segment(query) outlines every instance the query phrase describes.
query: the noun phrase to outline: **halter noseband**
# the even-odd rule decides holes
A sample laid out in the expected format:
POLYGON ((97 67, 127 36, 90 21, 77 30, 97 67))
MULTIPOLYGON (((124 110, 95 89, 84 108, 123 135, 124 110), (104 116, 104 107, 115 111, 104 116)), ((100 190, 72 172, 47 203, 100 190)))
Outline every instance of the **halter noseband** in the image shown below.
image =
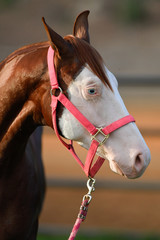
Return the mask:
POLYGON ((69 100, 63 93, 62 89, 59 86, 54 66, 54 50, 50 47, 49 46, 47 58, 48 62, 48 67, 50 79, 51 89, 51 100, 52 118, 53 126, 56 134, 59 139, 63 144, 71 153, 79 164, 87 176, 94 177, 94 176, 97 172, 103 163, 105 159, 100 157, 99 156, 93 166, 92 165, 93 160, 95 155, 97 151, 98 146, 102 145, 108 138, 110 133, 131 122, 135 122, 134 118, 130 115, 128 115, 122 118, 103 128, 97 128, 78 110, 69 100), (73 141, 71 140, 70 139, 70 144, 68 144, 60 137, 57 126, 56 117, 56 112, 58 101, 71 112, 74 116, 83 126, 90 133, 91 137, 91 145, 88 151, 88 152, 85 163, 84 165, 75 152, 73 145, 73 141), (52 91, 56 89, 59 89, 59 95, 57 96, 54 95, 52 91), (103 141, 99 141, 99 139, 97 139, 97 135, 99 135, 100 133, 103 137, 103 141))

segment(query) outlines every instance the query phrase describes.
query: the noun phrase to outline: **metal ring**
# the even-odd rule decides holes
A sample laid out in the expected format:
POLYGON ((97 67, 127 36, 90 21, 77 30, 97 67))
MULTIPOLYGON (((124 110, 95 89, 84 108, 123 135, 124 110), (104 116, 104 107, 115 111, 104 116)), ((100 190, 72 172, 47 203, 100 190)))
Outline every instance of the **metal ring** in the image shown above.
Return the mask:
MULTIPOLYGON (((54 89, 51 88, 50 92, 51 96, 56 96, 57 98, 60 94, 61 93, 63 93, 63 91, 61 87, 57 87, 59 88, 52 88, 54 89), (52 91, 54 90, 59 90, 59 93, 58 95, 54 94, 53 93, 52 91)), ((56 94, 56 91, 55 92, 56 94)))

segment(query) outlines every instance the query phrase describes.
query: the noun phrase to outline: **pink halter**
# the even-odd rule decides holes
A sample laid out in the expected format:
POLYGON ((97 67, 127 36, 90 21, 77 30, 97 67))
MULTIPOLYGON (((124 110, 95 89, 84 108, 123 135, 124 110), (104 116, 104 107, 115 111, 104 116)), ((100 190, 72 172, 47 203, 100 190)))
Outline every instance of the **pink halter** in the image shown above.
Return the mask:
POLYGON ((135 121, 133 117, 130 115, 128 115, 122 118, 103 128, 96 128, 69 100, 63 93, 62 89, 59 86, 54 66, 54 50, 50 47, 49 46, 47 59, 48 61, 48 67, 50 79, 51 89, 51 98, 52 118, 53 126, 56 134, 59 139, 63 144, 71 153, 79 164, 87 176, 94 177, 94 176, 97 172, 103 163, 105 159, 100 157, 99 156, 93 166, 92 165, 93 160, 95 156, 98 146, 103 144, 108 138, 110 133, 127 124, 135 121), (66 107, 74 116, 87 130, 91 135, 91 140, 92 140, 90 148, 89 148, 85 163, 84 165, 75 152, 73 145, 73 141, 71 140, 70 139, 70 144, 68 144, 60 137, 57 126, 56 117, 56 110, 58 101, 66 107), (59 89, 60 91, 59 95, 57 96, 53 95, 53 89, 59 89), (102 134, 104 138, 101 142, 95 137, 99 134, 102 134))

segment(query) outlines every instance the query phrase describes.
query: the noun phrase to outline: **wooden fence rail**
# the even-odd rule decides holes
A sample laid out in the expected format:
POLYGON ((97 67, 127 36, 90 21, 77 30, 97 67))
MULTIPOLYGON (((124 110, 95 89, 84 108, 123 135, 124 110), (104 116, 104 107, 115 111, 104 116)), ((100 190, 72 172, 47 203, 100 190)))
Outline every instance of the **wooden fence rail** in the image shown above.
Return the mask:
MULTIPOLYGON (((133 180, 129 181, 130 180, 123 182, 124 181, 102 180, 98 179, 98 180, 96 183, 96 188, 98 189, 102 189, 121 190, 125 190, 148 191, 160 191, 160 182, 151 182, 145 181, 147 182, 138 181, 134 181, 133 183, 133 180)), ((86 188, 86 181, 80 180, 81 179, 76 179, 70 178, 72 179, 53 178, 47 178, 46 180, 47 184, 47 187, 52 188, 86 188)))

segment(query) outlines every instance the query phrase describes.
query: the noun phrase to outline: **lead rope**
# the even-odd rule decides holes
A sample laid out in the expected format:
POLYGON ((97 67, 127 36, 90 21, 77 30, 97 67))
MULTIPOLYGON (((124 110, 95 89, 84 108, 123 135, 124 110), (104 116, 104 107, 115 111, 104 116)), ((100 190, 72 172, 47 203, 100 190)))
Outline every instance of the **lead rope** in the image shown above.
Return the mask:
POLYGON ((89 205, 92 199, 91 193, 94 191, 95 191, 95 189, 94 185, 96 181, 94 178, 89 177, 88 181, 87 182, 88 193, 87 194, 83 196, 82 203, 80 207, 80 210, 74 225, 71 233, 68 239, 69 240, 74 240, 77 234, 81 224, 86 218, 86 217, 88 210, 89 205))

